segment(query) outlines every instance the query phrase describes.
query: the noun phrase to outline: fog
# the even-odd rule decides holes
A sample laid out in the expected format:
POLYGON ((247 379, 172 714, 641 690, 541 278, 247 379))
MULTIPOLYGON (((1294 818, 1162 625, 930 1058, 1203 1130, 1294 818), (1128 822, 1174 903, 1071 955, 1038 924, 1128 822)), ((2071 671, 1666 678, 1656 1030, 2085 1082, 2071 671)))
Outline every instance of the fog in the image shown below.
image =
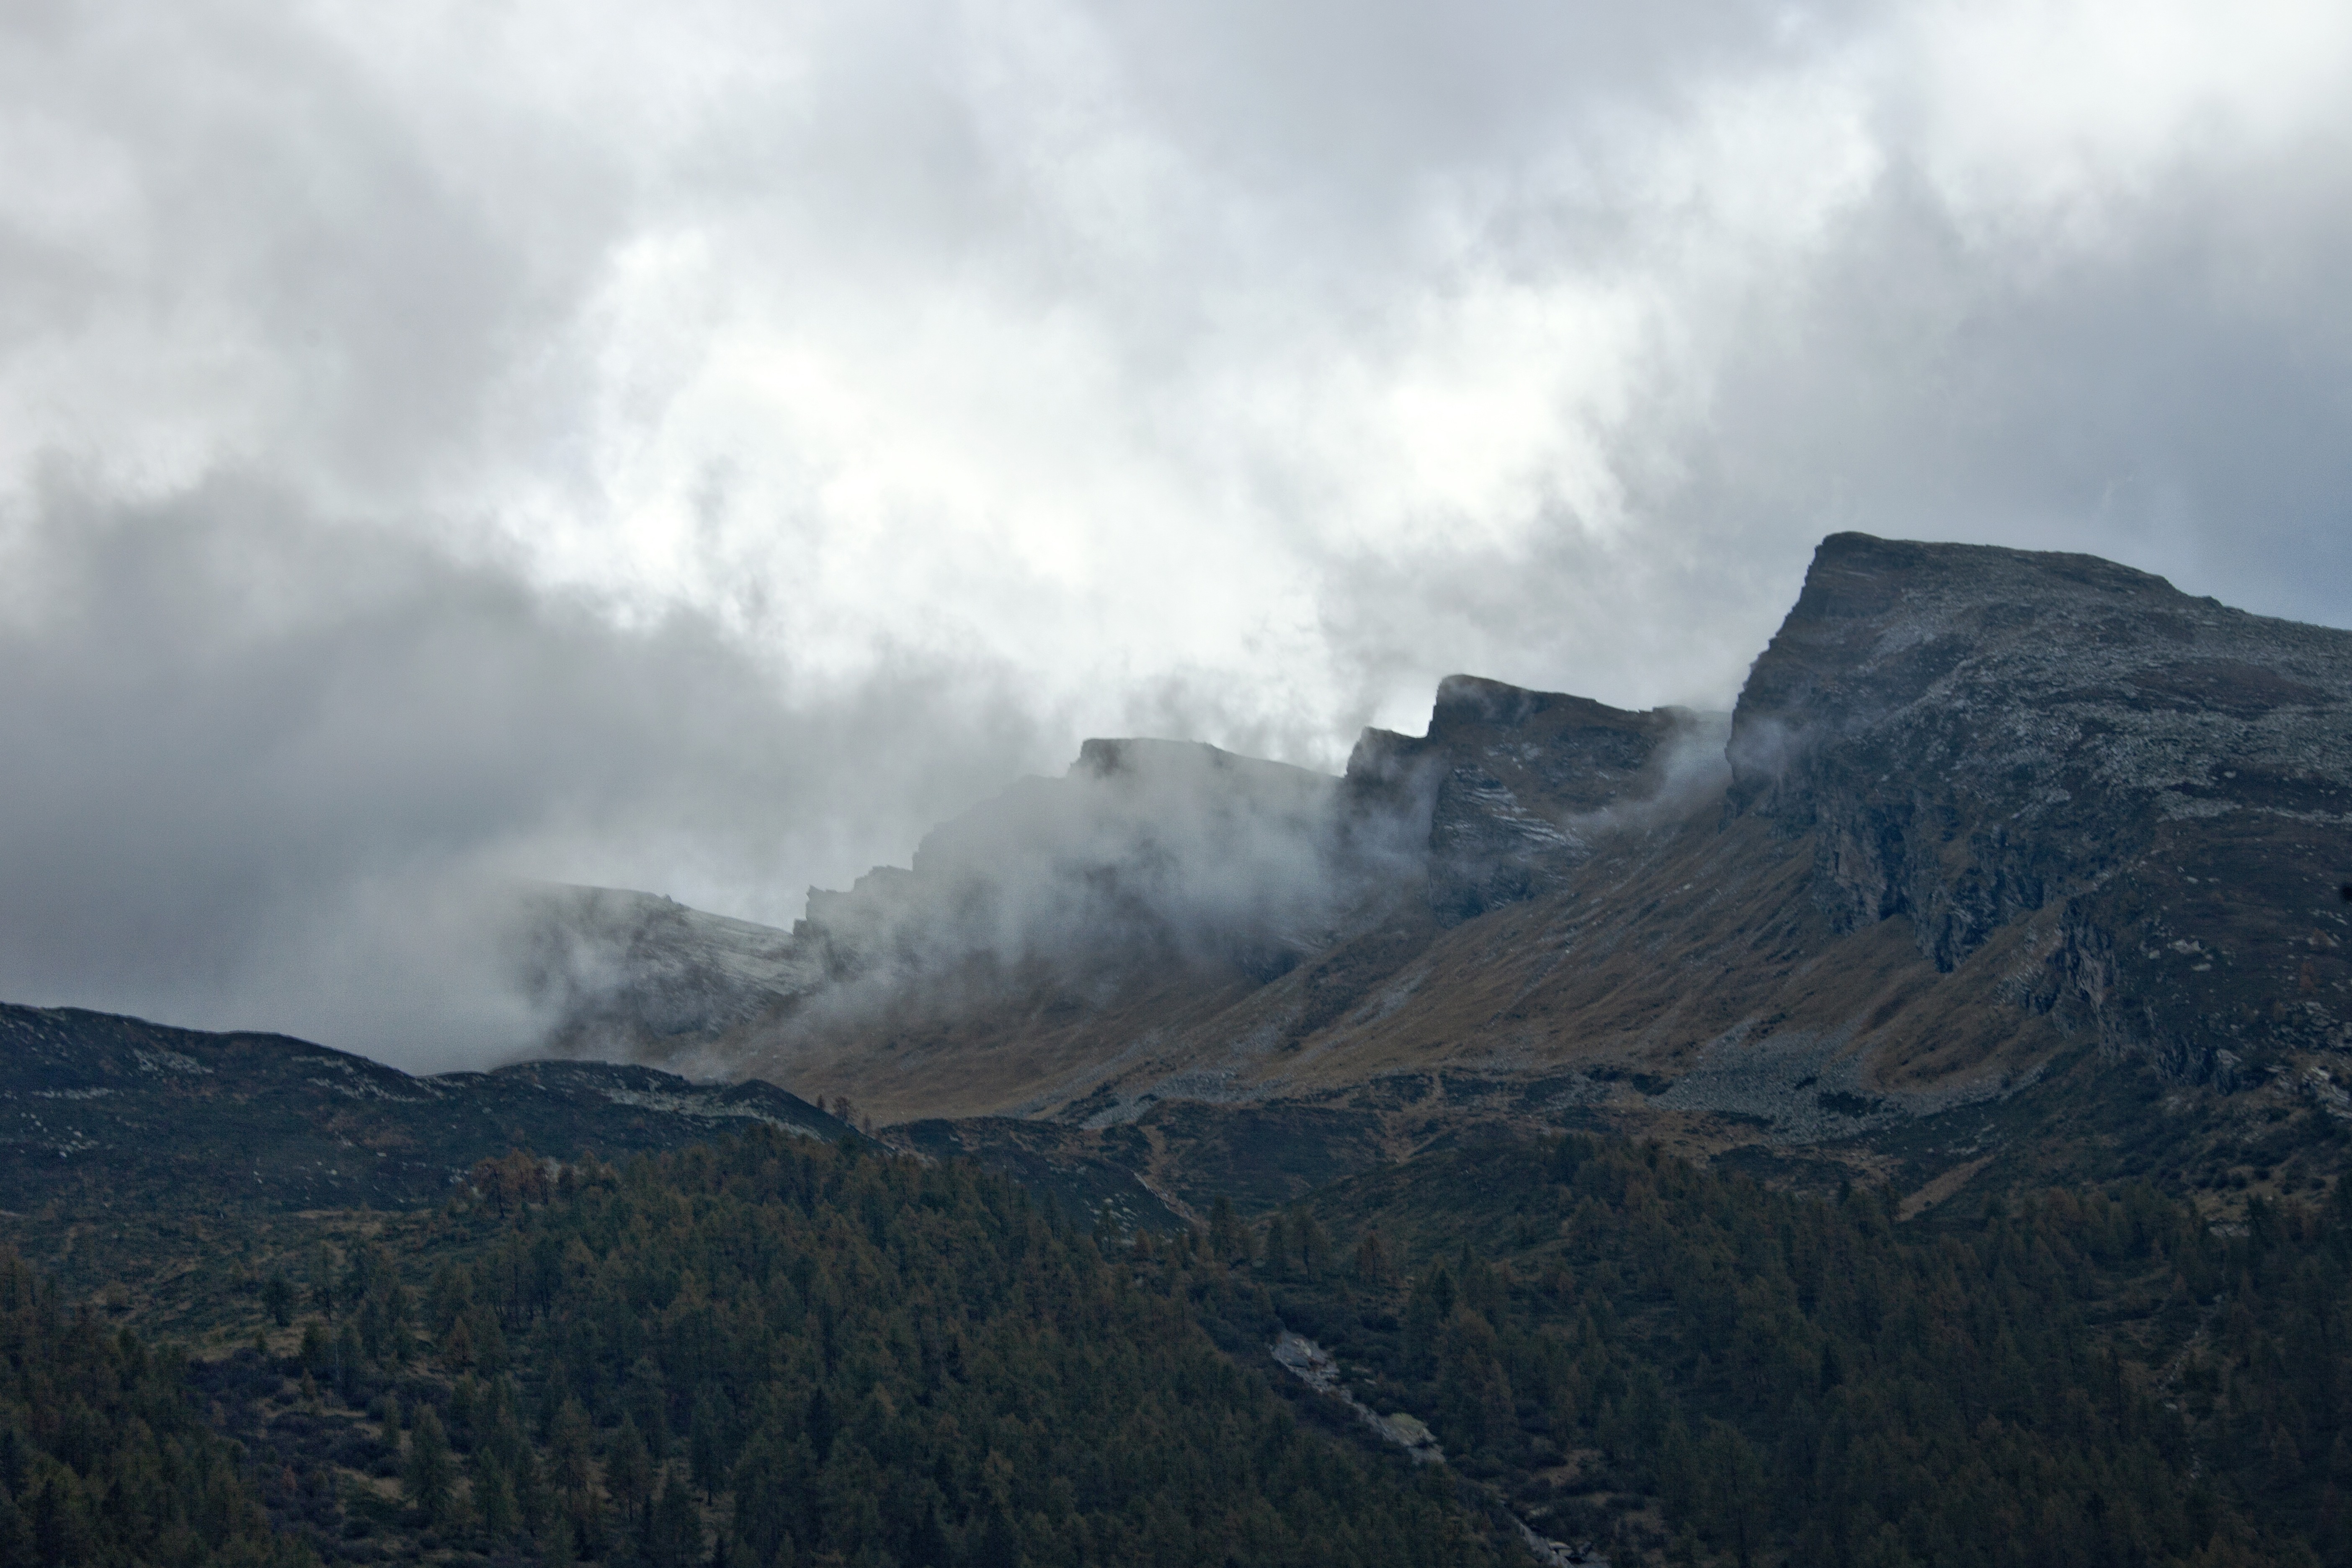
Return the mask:
MULTIPOLYGON (((1419 731, 1439 676, 1461 669, 1630 707, 1727 708, 1825 532, 1842 530, 2096 552, 2255 611, 2352 625, 2352 329, 2336 296, 2352 265, 2352 13, 2326 4, 2038 3, 1242 5, 884 1, 848 11, 710 0, 683 7, 30 4, 0 9, 0 997, 300 1032, 416 1067, 529 1049, 540 1021, 496 937, 520 879, 632 886, 775 924, 1027 775, 1058 776, 1088 736, 1169 736, 1336 774, 1363 724, 1419 731)), ((1213 874, 1169 859, 1147 895, 1187 930, 1316 921, 1344 896, 1244 833, 1213 874)))
POLYGON ((855 681, 787 703, 779 677, 690 613, 625 627, 592 602, 525 590, 508 573, 463 565, 400 536, 309 523, 267 490, 220 482, 154 508, 103 511, 63 494, 44 499, 69 524, 36 532, 6 563, 20 598, 0 636, 0 996, 131 1010, 169 1021, 308 1034, 420 1068, 512 1056, 534 1042, 538 1026, 510 952, 520 883, 533 877, 701 887, 780 906, 800 900, 766 895, 813 862, 885 857, 907 821, 944 816, 1020 766, 1036 744, 1035 717, 986 665, 880 667, 855 681))

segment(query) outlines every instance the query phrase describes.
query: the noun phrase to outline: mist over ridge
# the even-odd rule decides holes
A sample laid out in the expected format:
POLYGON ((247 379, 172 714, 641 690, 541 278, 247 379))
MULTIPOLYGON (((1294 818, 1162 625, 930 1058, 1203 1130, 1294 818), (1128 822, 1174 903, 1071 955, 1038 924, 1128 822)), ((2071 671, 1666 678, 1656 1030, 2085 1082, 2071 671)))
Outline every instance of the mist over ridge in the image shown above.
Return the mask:
POLYGON ((1455 675, 1441 682, 1424 736, 1367 729, 1340 776, 1234 754, 1204 743, 1152 739, 1089 739, 1061 778, 1028 777, 926 834, 907 867, 876 867, 844 892, 811 888, 805 917, 787 932, 702 915, 657 898, 607 889, 552 888, 532 897, 524 918, 525 983, 534 1006, 554 1016, 551 1041, 565 1052, 643 1055, 704 1071, 733 1072, 760 1037, 865 1031, 909 1012, 939 1019, 989 1010, 1047 984, 1101 1006, 1140 984, 1264 984, 1398 918, 1445 928, 1549 889, 1612 837, 1677 822, 1717 800, 1730 774, 1722 753, 1730 717, 1673 708, 1633 715, 1586 700, 1455 675))
POLYGON ((1215 1567, 2352 1563, 2352 6, 2344 0, 864 0, 860 5, 12 0, 0 16, 0 1559, 468 1568, 1177 1563, 1215 1567))
POLYGON ((1731 715, 1640 711, 1461 675, 1442 681, 1424 735, 1367 730, 1338 778, 1178 742, 1090 742, 1062 779, 1030 779, 933 831, 907 868, 877 868, 846 893, 812 892, 808 915, 748 970, 699 962, 692 911, 646 905, 541 978, 559 1050, 639 1054, 699 1076, 762 1076, 806 1095, 844 1093, 888 1121, 987 1113, 1108 1127, 1170 1105, 1372 1107, 1441 1077, 1483 1084, 1494 1114, 1738 1116, 1769 1141, 1816 1141, 2017 1094, 2083 1045, 2231 1095, 2264 1075, 2313 1071, 2352 1026, 2330 937, 2352 772, 2339 715, 2352 700, 2352 637, 2244 614, 2095 557, 1831 535, 1731 715))

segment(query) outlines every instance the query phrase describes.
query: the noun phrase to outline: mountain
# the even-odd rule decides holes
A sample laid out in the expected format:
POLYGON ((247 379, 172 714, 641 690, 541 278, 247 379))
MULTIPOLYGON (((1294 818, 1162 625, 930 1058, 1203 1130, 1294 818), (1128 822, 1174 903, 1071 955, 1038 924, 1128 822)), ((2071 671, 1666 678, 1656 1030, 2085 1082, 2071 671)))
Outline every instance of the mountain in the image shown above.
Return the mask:
POLYGON ((851 1099, 884 1122, 1024 1118, 1075 1152, 1109 1149, 1180 1196, 1223 1170, 1258 1170, 1264 1202, 1486 1121, 1618 1126, 1768 1169, 1826 1160, 1928 1185, 1996 1158, 2146 1170, 2167 1161, 2209 1187, 2259 1185, 2296 1155, 2332 1165, 2330 1130, 2348 1109, 2333 1065, 2352 1041, 2345 881, 2352 873, 2352 634, 2253 616, 2091 557, 1835 535, 1822 543, 1798 600, 1725 720, 1673 709, 1643 713, 1460 676, 1443 682, 1424 736, 1367 731, 1338 780, 1172 742, 1090 742, 1066 779, 1029 781, 930 836, 909 870, 879 870, 772 939, 774 984, 730 996, 661 1041, 677 1063, 851 1099))
POLYGON ((2012 931, 2039 965, 2025 984, 2031 1006, 2080 1008, 2110 1050, 2150 1056, 2170 1079, 2233 1088, 2352 1044, 2341 887, 2352 862, 2352 635, 2258 617, 2179 594, 2163 580, 2089 557, 1896 544, 1843 535, 1825 543, 1797 606, 1752 673, 1734 724, 1732 805, 1812 843, 1811 895, 1841 934, 1905 916, 1922 956, 1948 974, 2012 931))
POLYGON ((664 896, 636 890, 544 884, 529 887, 522 896, 520 989, 556 1021, 547 1044, 562 1054, 625 1058, 660 1053, 682 1038, 698 1038, 751 1024, 823 983, 823 961, 784 931, 687 908, 664 896))
POLYGON ((1065 778, 1024 781, 781 931, 616 889, 534 889, 526 976, 574 1053, 623 1050, 692 1070, 564 1058, 423 1079, 280 1036, 204 1034, 76 1010, 0 1009, 0 1561, 806 1563, 2080 1562, 2351 1563, 2352 1346, 2347 924, 2352 921, 2352 635, 2252 617, 2095 559, 1832 536, 1730 715, 1645 712, 1455 676, 1420 737, 1368 731, 1338 778, 1172 742, 1089 741, 1065 778))
POLYGON ((594 1151, 608 1158, 684 1146, 753 1121, 826 1142, 857 1135, 841 1121, 765 1081, 702 1086, 641 1065, 536 1061, 494 1070, 415 1077, 362 1058, 277 1035, 202 1033, 87 1011, 0 1005, 0 1210, 28 1213, 52 1202, 132 1208, 396 1209, 440 1200, 480 1162, 518 1149, 569 1159, 594 1151))
MULTIPOLYGON (((406 1210, 439 1203, 468 1180, 480 1162, 523 1150, 544 1160, 622 1159, 694 1145, 755 1122, 822 1142, 871 1142, 845 1121, 761 1079, 698 1083, 644 1065, 538 1059, 489 1071, 414 1076, 357 1056, 282 1036, 204 1033, 76 1009, 38 1009, 0 1005, 0 1217, 46 1214, 67 1223, 96 1214, 278 1214, 343 1209, 406 1210)), ((1073 1213, 1112 1212, 1126 1226, 1168 1227, 1181 1216, 1121 1163, 1082 1151, 1027 1148, 1000 1138, 983 1152, 987 1163, 1073 1213)))

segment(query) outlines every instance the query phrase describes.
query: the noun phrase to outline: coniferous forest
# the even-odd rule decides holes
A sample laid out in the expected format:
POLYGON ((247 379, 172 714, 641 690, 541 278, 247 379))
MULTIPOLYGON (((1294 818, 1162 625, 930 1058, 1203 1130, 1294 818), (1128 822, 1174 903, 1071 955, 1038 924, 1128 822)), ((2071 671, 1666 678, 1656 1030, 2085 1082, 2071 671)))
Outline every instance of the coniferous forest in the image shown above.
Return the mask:
POLYGON ((763 1130, 626 1165, 495 1161, 440 1209, 283 1248, 242 1301, 252 1336, 231 1354, 184 1361, 8 1260, 1 1270, 0 1563, 385 1562, 690 1564, 1470 1563, 1530 1561, 1517 1519, 1614 1561, 1730 1564, 2210 1564, 2351 1562, 2352 1205, 2253 1202, 2242 1233, 2221 1234, 2149 1186, 1989 1200, 1966 1217, 1899 1221, 1872 1188, 1805 1197, 1694 1167, 1648 1146, 1578 1137, 1465 1147, 1330 1186, 1278 1213, 1244 1217, 1222 1203, 1198 1230, 1127 1234, 1053 1210, 999 1175, 763 1130), (1364 1406, 1425 1421, 1445 1459, 1421 1465, 1274 1363, 1267 1347, 1286 1327, 1320 1342, 1364 1406))

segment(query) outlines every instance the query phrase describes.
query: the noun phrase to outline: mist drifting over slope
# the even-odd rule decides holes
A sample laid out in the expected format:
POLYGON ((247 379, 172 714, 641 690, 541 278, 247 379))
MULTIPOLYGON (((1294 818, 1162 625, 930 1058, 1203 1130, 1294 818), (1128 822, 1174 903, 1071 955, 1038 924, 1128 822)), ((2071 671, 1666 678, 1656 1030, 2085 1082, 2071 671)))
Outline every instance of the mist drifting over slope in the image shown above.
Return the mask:
POLYGON ((1422 872, 1430 781, 1412 781, 1407 799, 1369 805, 1340 778, 1194 743, 1151 740, 1089 740, 1062 778, 1026 777, 927 833, 906 867, 877 866, 844 890, 809 889, 806 917, 787 932, 721 921, 646 895, 592 889, 546 889, 530 900, 523 936, 527 994, 557 1022, 552 1042, 566 1050, 662 1057, 749 1026, 790 1024, 785 1032, 856 1024, 896 1006, 947 1008, 1035 984, 1108 991, 1155 969, 1277 974, 1422 872))
POLYGON ((2339 5, 1909 4, 1400 6, 978 5, 895 0, 843 14, 769 6, 275 9, 202 0, 175 7, 18 5, 0 32, 0 713, 27 742, 0 760, 0 985, 9 996, 296 1029, 415 1066, 511 1047, 530 1008, 481 975, 480 888, 522 877, 643 888, 772 924, 1022 775, 1057 773, 1087 735, 1178 736, 1336 774, 1363 725, 1412 730, 1439 676, 1459 669, 1628 707, 1727 707, 1822 535, 1838 528, 2093 551, 2260 611, 2344 625, 2352 574, 2352 335, 2336 299, 2352 251, 2352 25, 2339 5))
POLYGON ((908 867, 878 866, 845 891, 810 889, 807 918, 786 931, 719 919, 642 892, 546 888, 530 901, 522 972, 559 1052, 646 1058, 702 1073, 818 1071, 845 1052, 947 1049, 969 1019, 1036 1035, 1125 1016, 1148 1037, 1218 996, 1233 1001, 1301 970, 1309 989, 1329 994, 1376 950, 1392 960, 1489 910, 1558 890, 1581 864, 1716 812, 1730 775, 1723 748, 1730 717, 1675 708, 1629 713, 1587 700, 1456 675, 1440 684, 1425 735, 1366 730, 1339 777, 1181 742, 1090 739, 1062 778, 1026 778, 928 833, 908 867))

